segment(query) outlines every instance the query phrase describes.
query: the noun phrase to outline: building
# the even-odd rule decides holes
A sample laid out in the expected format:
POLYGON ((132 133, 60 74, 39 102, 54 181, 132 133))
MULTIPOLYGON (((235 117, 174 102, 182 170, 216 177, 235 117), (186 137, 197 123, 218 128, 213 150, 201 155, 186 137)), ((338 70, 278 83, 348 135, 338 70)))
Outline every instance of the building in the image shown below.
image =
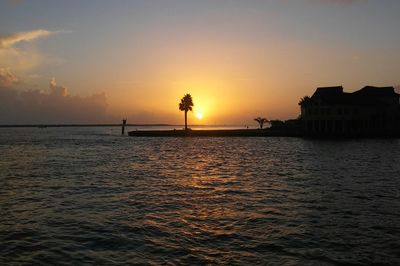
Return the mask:
POLYGON ((311 97, 306 96, 298 103, 301 107, 301 115, 302 131, 304 135, 335 136, 386 136, 397 135, 400 131, 400 95, 395 92, 393 87, 377 87, 367 86, 359 90, 352 93, 343 92, 343 86, 325 87, 318 88, 311 97))

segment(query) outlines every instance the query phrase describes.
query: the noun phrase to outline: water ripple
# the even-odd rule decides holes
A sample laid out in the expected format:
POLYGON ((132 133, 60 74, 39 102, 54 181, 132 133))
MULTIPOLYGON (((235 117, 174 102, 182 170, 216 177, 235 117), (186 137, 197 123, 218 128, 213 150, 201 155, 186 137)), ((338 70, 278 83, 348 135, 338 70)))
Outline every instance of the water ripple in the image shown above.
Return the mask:
POLYGON ((1 129, 0 136, 0 264, 78 264, 145 265, 172 264, 284 265, 400 265, 400 159, 400 140, 315 141, 290 138, 131 138, 111 134, 111 128, 76 129, 1 129))

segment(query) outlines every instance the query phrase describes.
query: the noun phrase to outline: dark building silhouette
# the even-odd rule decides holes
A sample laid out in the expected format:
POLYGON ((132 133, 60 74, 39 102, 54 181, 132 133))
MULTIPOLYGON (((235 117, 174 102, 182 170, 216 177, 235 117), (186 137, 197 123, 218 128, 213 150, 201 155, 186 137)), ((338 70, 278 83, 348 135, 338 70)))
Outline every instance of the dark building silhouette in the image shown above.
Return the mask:
POLYGON ((322 87, 318 88, 311 97, 307 97, 302 98, 299 104, 301 107, 301 124, 302 130, 304 135, 338 136, 342 135, 359 136, 381 136, 383 135, 387 136, 399 134, 400 116, 400 95, 395 92, 393 87, 377 87, 367 86, 359 90, 352 93, 343 92, 343 86, 336 87, 322 87))

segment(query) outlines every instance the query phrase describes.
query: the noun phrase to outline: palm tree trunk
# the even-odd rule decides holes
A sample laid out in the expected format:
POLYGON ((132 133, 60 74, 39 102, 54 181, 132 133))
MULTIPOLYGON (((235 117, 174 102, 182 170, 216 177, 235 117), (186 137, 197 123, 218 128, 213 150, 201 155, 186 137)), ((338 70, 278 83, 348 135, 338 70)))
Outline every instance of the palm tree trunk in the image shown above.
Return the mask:
POLYGON ((187 130, 187 111, 184 112, 185 116, 185 130, 187 130))

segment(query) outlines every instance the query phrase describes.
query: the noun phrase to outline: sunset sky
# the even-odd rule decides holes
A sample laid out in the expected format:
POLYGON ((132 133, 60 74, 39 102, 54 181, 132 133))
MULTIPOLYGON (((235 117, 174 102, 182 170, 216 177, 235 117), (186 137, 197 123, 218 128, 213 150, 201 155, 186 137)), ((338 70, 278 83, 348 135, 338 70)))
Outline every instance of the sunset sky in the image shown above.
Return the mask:
POLYGON ((400 0, 312 0, 206 1, 174 0, 110 1, 21 1, 0 0, 0 124, 31 123, 118 123, 122 117, 127 117, 129 123, 183 123, 183 113, 178 110, 179 99, 186 93, 191 93, 195 104, 194 111, 203 115, 201 121, 190 113, 189 124, 251 124, 254 117, 264 116, 270 119, 296 118, 299 112, 298 101, 303 95, 311 95, 317 86, 343 85, 347 91, 353 91, 365 85, 394 86, 400 84, 400 0))

